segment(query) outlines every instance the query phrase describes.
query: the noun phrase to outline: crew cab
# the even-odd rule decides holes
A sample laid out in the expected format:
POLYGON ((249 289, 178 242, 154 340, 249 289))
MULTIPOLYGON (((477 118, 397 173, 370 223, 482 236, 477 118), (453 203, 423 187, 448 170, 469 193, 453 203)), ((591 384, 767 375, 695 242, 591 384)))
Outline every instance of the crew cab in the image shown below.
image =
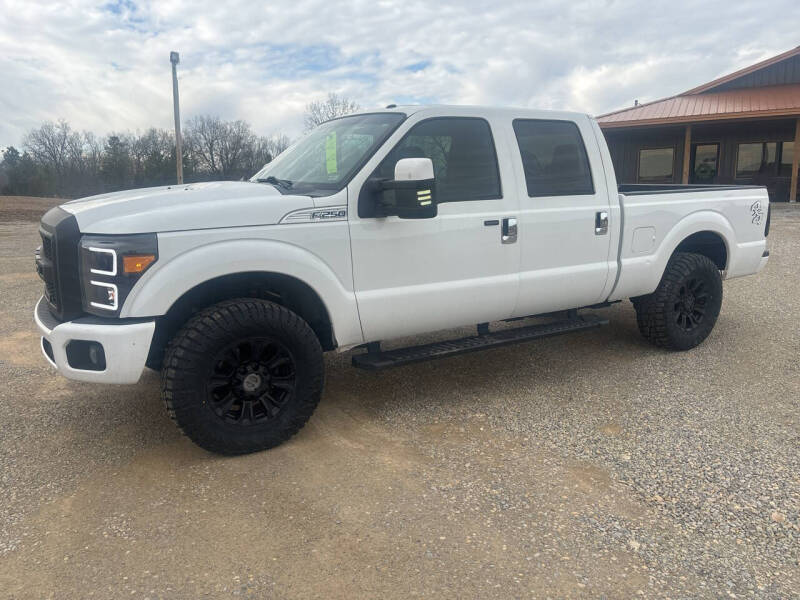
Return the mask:
POLYGON ((768 195, 763 187, 618 185, 603 135, 592 117, 579 113, 483 107, 393 105, 385 109, 348 115, 322 124, 269 163, 249 181, 200 183, 124 191, 68 202, 47 212, 40 224, 42 243, 35 260, 46 289, 34 312, 45 357, 64 377, 89 382, 136 384, 146 367, 161 371, 162 394, 171 417, 194 442, 211 451, 234 454, 263 450, 285 441, 305 424, 321 398, 324 380, 323 351, 353 351, 354 366, 377 369, 601 326, 607 321, 589 310, 630 298, 643 336, 660 347, 677 350, 692 349, 710 334, 721 308, 723 280, 757 273, 767 263, 768 195), (384 352, 381 341, 474 324, 475 336, 384 352), (522 326, 497 328, 490 323, 517 320, 522 326))

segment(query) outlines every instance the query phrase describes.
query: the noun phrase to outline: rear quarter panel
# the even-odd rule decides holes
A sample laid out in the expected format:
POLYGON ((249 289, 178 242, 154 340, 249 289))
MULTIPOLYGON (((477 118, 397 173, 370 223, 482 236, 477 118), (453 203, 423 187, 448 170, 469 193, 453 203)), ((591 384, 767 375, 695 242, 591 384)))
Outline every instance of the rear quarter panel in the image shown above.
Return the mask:
POLYGON ((769 202, 766 188, 743 188, 739 189, 674 192, 647 194, 620 194, 623 224, 619 252, 619 278, 609 300, 617 300, 651 293, 656 289, 670 257, 681 242, 694 233, 705 231, 717 233, 724 241, 727 252, 727 262, 723 277, 730 278, 756 273, 759 269, 766 244, 764 233, 769 202))

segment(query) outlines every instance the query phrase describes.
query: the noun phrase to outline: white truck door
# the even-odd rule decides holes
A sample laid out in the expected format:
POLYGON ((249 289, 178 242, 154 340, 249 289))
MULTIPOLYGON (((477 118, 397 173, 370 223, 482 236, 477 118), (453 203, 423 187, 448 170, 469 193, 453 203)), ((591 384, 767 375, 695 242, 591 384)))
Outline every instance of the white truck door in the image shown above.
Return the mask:
POLYGON ((610 241, 615 230, 608 225, 611 213, 604 166, 589 117, 572 120, 522 118, 506 124, 511 130, 510 135, 515 151, 513 156, 520 199, 519 217, 520 275, 519 300, 513 316, 524 316, 590 305, 605 300, 604 291, 610 273, 615 270, 611 264, 610 241))
POLYGON ((363 332, 368 342, 510 317, 513 311, 518 287, 519 245, 503 239, 503 228, 513 224, 517 204, 516 189, 507 154, 498 162, 497 151, 508 153, 507 144, 496 143, 488 120, 475 117, 434 117, 421 120, 411 126, 370 175, 364 184, 354 191, 359 200, 349 202, 354 285, 363 332), (410 157, 427 157, 433 161, 438 216, 427 219, 406 219, 371 216, 376 192, 371 191, 370 182, 376 179, 393 179, 395 162, 410 157), (504 165, 509 172, 503 173, 498 165, 504 165), (508 181, 508 190, 500 182, 508 181))

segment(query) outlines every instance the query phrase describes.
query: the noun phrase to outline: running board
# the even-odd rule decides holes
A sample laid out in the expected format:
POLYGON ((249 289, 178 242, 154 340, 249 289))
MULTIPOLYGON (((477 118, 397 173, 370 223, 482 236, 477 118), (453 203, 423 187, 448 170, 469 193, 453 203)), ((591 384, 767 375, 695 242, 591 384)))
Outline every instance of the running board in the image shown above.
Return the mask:
POLYGON ((558 335, 595 328, 607 324, 609 320, 590 314, 569 319, 488 333, 471 337, 385 351, 363 353, 352 357, 353 366, 369 370, 377 370, 488 349, 558 335))

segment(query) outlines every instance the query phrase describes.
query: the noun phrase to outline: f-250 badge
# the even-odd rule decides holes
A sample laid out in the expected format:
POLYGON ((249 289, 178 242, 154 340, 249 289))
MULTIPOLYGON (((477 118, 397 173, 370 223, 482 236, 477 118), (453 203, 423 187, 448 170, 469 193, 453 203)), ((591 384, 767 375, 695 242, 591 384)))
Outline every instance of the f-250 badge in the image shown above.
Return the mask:
POLYGON ((763 217, 763 210, 760 201, 756 201, 751 205, 750 210, 752 218, 751 222, 756 225, 760 225, 763 217))
POLYGON ((312 212, 312 220, 322 220, 339 219, 346 218, 347 214, 346 209, 333 209, 331 210, 321 210, 312 212))

